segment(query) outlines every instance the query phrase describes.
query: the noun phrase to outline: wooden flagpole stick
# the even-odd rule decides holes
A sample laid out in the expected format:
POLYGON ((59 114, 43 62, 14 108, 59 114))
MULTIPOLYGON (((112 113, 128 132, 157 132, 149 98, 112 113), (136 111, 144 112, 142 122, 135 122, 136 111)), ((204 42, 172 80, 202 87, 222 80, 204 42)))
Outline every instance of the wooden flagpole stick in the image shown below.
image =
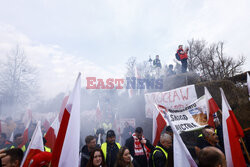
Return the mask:
POLYGON ((249 154, 247 150, 244 142, 241 136, 240 139, 240 140, 243 146, 245 152, 247 156, 248 161, 250 164, 250 159, 249 154))

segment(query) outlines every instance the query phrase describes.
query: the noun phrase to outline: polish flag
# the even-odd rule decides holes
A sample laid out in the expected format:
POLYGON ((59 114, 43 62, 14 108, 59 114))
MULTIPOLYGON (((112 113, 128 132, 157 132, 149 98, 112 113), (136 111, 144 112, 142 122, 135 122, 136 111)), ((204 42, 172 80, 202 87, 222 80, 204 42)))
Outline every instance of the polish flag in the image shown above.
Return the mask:
POLYGON ((153 138, 152 142, 153 140, 153 144, 155 147, 158 143, 159 142, 161 133, 164 129, 164 128, 167 124, 162 114, 163 113, 162 110, 165 110, 166 112, 166 108, 163 106, 159 105, 155 107, 157 107, 157 110, 154 111, 153 116, 153 138))
POLYGON ((73 91, 70 95, 66 106, 63 115, 60 126, 55 144, 53 149, 51 165, 54 167, 67 167, 71 166, 76 167, 78 166, 79 159, 80 127, 80 104, 81 82, 81 73, 79 73, 73 91))
POLYGON ((239 138, 244 136, 244 135, 243 131, 234 114, 225 96, 224 92, 221 87, 220 89, 222 98, 222 119, 223 135, 225 151, 226 159, 227 163, 227 167, 246 167, 246 164, 241 147, 239 138))
POLYGON ((101 120, 102 114, 100 108, 99 100, 98 100, 96 112, 96 120, 99 121, 101 120))
POLYGON ((37 124, 36 129, 35 129, 29 145, 22 161, 21 167, 28 167, 30 162, 30 161, 35 154, 36 156, 36 154, 41 152, 44 151, 43 139, 42 136, 41 127, 41 123, 40 120, 37 124))
POLYGON ((207 114, 208 121, 208 125, 213 126, 211 127, 215 127, 214 121, 213 118, 213 114, 215 114, 219 109, 219 108, 215 101, 211 95, 206 87, 204 88, 205 90, 205 96, 208 104, 209 110, 209 112, 207 114))
POLYGON ((23 142, 17 147, 22 148, 27 142, 28 144, 29 139, 28 134, 28 129, 30 125, 31 121, 31 119, 27 122, 23 135, 23 142))
POLYGON ((248 72, 247 75, 247 84, 248 88, 249 100, 250 102, 250 77, 248 72))
POLYGON ((44 137, 46 140, 47 141, 45 145, 50 148, 51 148, 51 150, 53 149, 56 139, 58 132, 60 126, 59 117, 57 116, 51 125, 46 133, 46 135, 44 137))
MULTIPOLYGON (((173 131, 173 143, 174 149, 173 147, 174 153, 174 167, 198 167, 194 160, 193 159, 187 148, 183 142, 175 127, 172 123, 170 119, 166 109, 164 110, 162 110, 162 112, 166 121, 171 127, 173 131)), ((156 109, 160 112, 159 108, 156 109)))
POLYGON ((61 122, 64 111, 65 108, 68 101, 69 96, 65 96, 62 103, 60 110, 59 117, 59 122, 61 122))

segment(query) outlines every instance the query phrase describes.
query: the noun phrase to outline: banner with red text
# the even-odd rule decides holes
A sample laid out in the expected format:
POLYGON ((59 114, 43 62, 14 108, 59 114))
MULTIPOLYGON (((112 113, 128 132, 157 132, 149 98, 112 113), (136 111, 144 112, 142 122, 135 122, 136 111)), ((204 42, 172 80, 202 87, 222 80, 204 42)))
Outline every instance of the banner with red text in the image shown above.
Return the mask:
POLYGON ((188 105, 197 100, 197 96, 196 92, 195 87, 194 85, 187 85, 189 86, 182 87, 168 91, 164 92, 159 92, 149 93, 145 94, 145 103, 146 103, 145 107, 146 117, 148 118, 152 118, 153 116, 153 112, 157 112, 156 111, 154 104, 156 104, 164 106, 168 109, 168 108, 175 109, 180 109, 184 108, 188 105))

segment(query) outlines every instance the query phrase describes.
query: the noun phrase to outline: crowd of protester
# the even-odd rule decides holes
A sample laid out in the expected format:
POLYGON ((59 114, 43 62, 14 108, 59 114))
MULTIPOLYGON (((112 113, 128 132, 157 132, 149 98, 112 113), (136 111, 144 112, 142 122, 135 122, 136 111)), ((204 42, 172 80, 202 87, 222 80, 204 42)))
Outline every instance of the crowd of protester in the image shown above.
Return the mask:
MULTIPOLYGON (((171 127, 167 126, 162 133, 159 142, 157 146, 153 146, 150 141, 144 136, 142 127, 133 128, 128 124, 126 124, 124 129, 122 135, 125 140, 121 144, 117 142, 116 134, 114 130, 110 129, 105 132, 103 128, 97 129, 95 135, 89 135, 85 137, 85 145, 80 148, 79 158, 80 157, 79 165, 82 167, 154 167, 174 167, 173 144, 173 133, 171 127), (106 136, 106 138, 102 140, 102 136, 106 136)), ((17 167, 21 165, 22 159, 29 144, 22 145, 23 141, 24 126, 21 121, 13 121, 9 116, 2 124, 0 138, 0 152, 1 166, 10 166, 17 167), (13 132, 9 132, 10 129, 13 132)), ((195 149, 197 160, 201 166, 218 166, 218 164, 225 166, 225 159, 223 147, 219 138, 221 132, 219 127, 215 130, 214 128, 207 126, 202 130, 200 135, 197 138, 197 142, 195 149), (206 161, 212 158, 216 161, 209 161, 209 165, 206 161)), ((49 166, 52 156, 50 148, 45 148, 45 151, 39 153, 32 157, 29 163, 29 166, 49 166)), ((29 128, 29 140, 30 140, 36 124, 32 122, 29 128)), ((46 128, 42 127, 44 135, 46 132, 46 128)))

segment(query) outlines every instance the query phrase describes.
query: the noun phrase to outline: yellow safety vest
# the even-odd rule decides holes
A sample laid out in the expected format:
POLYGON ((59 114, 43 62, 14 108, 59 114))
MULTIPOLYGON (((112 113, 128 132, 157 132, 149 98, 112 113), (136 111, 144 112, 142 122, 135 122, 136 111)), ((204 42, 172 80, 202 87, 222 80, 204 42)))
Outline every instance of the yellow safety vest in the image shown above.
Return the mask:
POLYGON ((152 160, 153 160, 153 165, 155 167, 155 163, 154 163, 154 156, 156 152, 161 150, 164 154, 167 161, 167 158, 168 158, 168 153, 162 147, 159 146, 156 146, 156 150, 154 150, 154 152, 153 152, 152 160), (159 148, 157 149, 157 148, 159 148), (161 149, 159 150, 159 149, 161 149))
POLYGON ((48 147, 44 146, 45 153, 46 152, 51 152, 51 149, 48 147))
MULTIPOLYGON (((106 160, 107 152, 107 142, 106 142, 101 145, 101 149, 104 155, 104 159, 106 160)), ((119 143, 116 143, 117 146, 120 150, 121 146, 119 143)))

